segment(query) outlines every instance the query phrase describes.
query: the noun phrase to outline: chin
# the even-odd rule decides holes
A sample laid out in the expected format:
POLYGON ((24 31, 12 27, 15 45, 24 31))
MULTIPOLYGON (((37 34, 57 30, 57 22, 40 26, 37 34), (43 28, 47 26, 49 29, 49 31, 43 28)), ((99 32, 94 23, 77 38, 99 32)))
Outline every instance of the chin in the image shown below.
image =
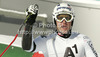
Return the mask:
POLYGON ((67 30, 63 30, 59 32, 62 32, 60 33, 66 34, 69 32, 67 30))
POLYGON ((63 32, 63 34, 67 34, 69 32, 63 32))

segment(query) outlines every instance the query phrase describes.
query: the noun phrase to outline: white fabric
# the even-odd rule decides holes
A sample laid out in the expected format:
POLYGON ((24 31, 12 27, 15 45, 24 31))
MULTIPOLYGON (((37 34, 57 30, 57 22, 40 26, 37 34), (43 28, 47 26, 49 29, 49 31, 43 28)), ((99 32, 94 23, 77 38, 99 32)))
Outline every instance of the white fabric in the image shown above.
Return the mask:
POLYGON ((96 54, 95 50, 94 49, 90 39, 86 36, 85 35, 73 32, 71 36, 69 38, 65 39, 61 37, 56 34, 55 33, 48 36, 42 37, 41 36, 35 39, 34 41, 36 45, 36 49, 35 52, 40 51, 42 51, 45 56, 46 57, 85 57, 83 56, 88 57, 97 57, 96 54))

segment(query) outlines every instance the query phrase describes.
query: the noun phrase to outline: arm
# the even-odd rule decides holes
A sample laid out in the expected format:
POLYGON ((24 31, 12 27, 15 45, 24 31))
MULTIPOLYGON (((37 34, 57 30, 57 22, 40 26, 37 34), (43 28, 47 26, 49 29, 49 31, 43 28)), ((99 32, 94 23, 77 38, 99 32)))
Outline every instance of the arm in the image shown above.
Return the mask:
POLYGON ((84 37, 84 41, 85 53, 85 57, 98 57, 98 55, 95 50, 91 41, 87 36, 84 37))
POLYGON ((33 42, 34 38, 32 36, 32 29, 33 25, 35 22, 36 16, 37 18, 38 10, 35 6, 38 6, 36 4, 34 5, 30 5, 26 12, 26 16, 27 14, 26 19, 24 22, 25 24, 25 28, 22 40, 22 48, 27 51, 30 52, 34 51, 36 47, 35 43, 33 42))
POLYGON ((32 26, 28 25, 25 25, 25 31, 23 35, 22 42, 22 48, 27 51, 30 52, 34 51, 36 47, 35 43, 32 41, 34 40, 32 36, 32 26))

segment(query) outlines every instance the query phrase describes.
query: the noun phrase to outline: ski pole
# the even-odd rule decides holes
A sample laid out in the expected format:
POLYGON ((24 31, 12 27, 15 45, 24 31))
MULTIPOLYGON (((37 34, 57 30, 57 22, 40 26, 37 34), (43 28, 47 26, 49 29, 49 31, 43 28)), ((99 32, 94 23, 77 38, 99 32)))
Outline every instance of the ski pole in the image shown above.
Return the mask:
MULTIPOLYGON (((15 36, 15 38, 13 40, 6 48, 1 54, 0 57, 2 57, 2 56, 8 49, 13 43, 16 39, 18 35, 19 32, 20 34, 20 32, 22 28, 24 24, 25 26, 25 24, 27 20, 26 18, 24 21, 25 22, 23 22, 18 30, 18 32, 15 36)), ((35 3, 34 8, 35 12, 34 12, 35 14, 38 10, 38 5, 36 4, 35 3)), ((37 16, 36 14, 35 16, 37 16)))
POLYGON ((23 28, 24 23, 23 23, 18 30, 18 32, 15 36, 15 37, 12 41, 6 48, 1 54, 0 57, 2 57, 2 56, 8 49, 13 43, 16 39, 18 35, 18 34, 21 30, 22 26, 23 28))
POLYGON ((1 54, 0 57, 2 57, 2 56, 8 49, 16 39, 18 35, 17 33, 15 37, 13 40, 7 47, 1 54))

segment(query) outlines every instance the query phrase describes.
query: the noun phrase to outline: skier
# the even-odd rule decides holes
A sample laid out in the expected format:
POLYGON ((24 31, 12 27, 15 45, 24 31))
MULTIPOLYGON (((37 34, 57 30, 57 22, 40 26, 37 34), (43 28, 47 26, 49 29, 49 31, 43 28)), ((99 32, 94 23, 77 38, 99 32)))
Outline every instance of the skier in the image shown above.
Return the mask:
POLYGON ((93 47, 91 40, 86 36, 82 34, 74 32, 72 32, 72 30, 74 19, 74 13, 72 8, 69 4, 65 3, 61 3, 55 6, 57 7, 54 8, 53 15, 53 22, 56 26, 56 30, 55 33, 49 34, 51 35, 43 36, 39 36, 36 38, 35 39, 33 38, 32 29, 35 22, 36 17, 38 13, 38 9, 35 8, 34 5, 30 5, 26 12, 27 14, 25 29, 25 32, 30 32, 26 34, 24 32, 22 42, 22 48, 28 52, 35 52, 42 51, 44 55, 44 57, 85 57, 83 56, 88 57, 98 57, 97 53, 96 52, 93 47))

